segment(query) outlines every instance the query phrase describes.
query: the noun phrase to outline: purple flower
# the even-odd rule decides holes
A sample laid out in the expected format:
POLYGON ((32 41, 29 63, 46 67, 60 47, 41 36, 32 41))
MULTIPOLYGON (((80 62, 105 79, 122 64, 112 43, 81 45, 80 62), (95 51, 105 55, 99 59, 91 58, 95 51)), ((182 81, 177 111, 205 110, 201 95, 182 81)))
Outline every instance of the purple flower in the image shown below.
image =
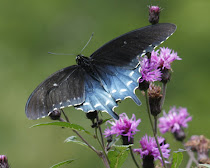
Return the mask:
MULTIPOLYGON (((141 148, 137 149, 134 149, 133 151, 141 155, 141 158, 144 158, 149 155, 154 157, 154 161, 155 160, 159 159, 162 163, 162 159, 159 152, 156 142, 154 137, 151 137, 146 135, 138 142, 140 142, 141 148)), ((170 154, 168 153, 170 153, 169 144, 164 144, 165 139, 162 137, 158 137, 158 141, 160 145, 161 150, 164 158, 169 158, 170 154)))
POLYGON ((4 155, 0 155, 0 168, 9 168, 8 160, 6 156, 4 155))
POLYGON ((150 59, 146 57, 145 57, 141 60, 140 61, 141 68, 140 73, 141 71, 142 76, 139 81, 141 84, 144 81, 150 82, 159 81, 161 80, 161 74, 162 74, 159 68, 157 67, 159 66, 158 61, 159 63, 158 51, 155 52, 154 49, 151 54, 151 58, 150 59))
POLYGON ((164 48, 160 48, 160 50, 154 51, 154 49, 151 53, 151 57, 150 59, 146 57, 142 58, 141 58, 140 62, 141 68, 140 73, 141 71, 142 76, 139 81, 141 84, 143 81, 152 82, 157 81, 161 81, 162 79, 162 74, 164 69, 171 69, 171 63, 175 60, 181 60, 181 59, 178 55, 177 57, 177 53, 168 48, 162 47, 164 48))
POLYGON ((171 63, 176 60, 181 60, 181 59, 178 55, 177 57, 177 52, 172 51, 172 50, 167 47, 168 48, 163 47, 162 49, 160 46, 160 53, 159 57, 160 57, 159 63, 159 67, 162 69, 171 69, 171 63))
POLYGON ((160 118, 159 119, 159 126, 158 124, 161 133, 163 133, 163 134, 169 131, 171 131, 173 133, 180 131, 182 128, 186 128, 188 126, 187 123, 188 122, 192 120, 192 117, 190 116, 189 115, 186 108, 180 107, 177 109, 176 107, 172 107, 169 111, 169 112, 167 115, 164 110, 163 114, 164 116, 160 118))
POLYGON ((130 139, 134 137, 132 136, 136 134, 136 131, 140 131, 137 128, 137 127, 141 121, 140 119, 136 120, 136 118, 134 114, 133 114, 131 119, 130 120, 126 114, 127 113, 123 113, 119 115, 119 120, 112 119, 112 121, 107 121, 107 123, 110 123, 112 125, 110 130, 108 127, 104 132, 105 137, 109 137, 111 135, 117 134, 115 135, 118 136, 120 135, 128 137, 128 141, 130 141, 130 139))

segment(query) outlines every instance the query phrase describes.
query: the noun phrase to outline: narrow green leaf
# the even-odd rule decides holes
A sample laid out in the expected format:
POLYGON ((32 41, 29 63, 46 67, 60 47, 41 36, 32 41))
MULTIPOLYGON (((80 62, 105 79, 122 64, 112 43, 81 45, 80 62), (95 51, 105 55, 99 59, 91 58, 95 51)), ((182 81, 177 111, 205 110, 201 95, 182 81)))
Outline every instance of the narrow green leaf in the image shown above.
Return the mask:
POLYGON ((75 124, 71 124, 67 122, 48 122, 46 123, 42 123, 36 124, 32 126, 31 127, 31 128, 34 127, 42 126, 51 125, 57 126, 70 128, 77 131, 83 131, 88 134, 91 135, 91 133, 85 130, 82 126, 75 124))
POLYGON ((109 118, 104 120, 103 121, 101 125, 105 123, 111 119, 113 118, 109 118))
POLYGON ((68 143, 71 142, 76 143, 89 149, 91 148, 87 147, 89 146, 84 143, 85 142, 78 141, 76 136, 71 136, 67 138, 64 142, 68 143))
POLYGON ((110 161, 110 167, 113 168, 120 168, 123 164, 128 156, 129 152, 129 146, 125 146, 121 145, 123 146, 115 146, 115 150, 109 151, 108 153, 108 157, 110 161))
POLYGON ((174 152, 173 154, 173 158, 171 168, 179 168, 180 165, 183 159, 183 153, 181 152, 174 152))
POLYGON ((51 168, 57 168, 65 164, 68 164, 74 161, 75 160, 67 160, 62 162, 61 162, 52 166, 51 168))
POLYGON ((199 166, 204 166, 208 168, 210 168, 210 164, 199 164, 199 166))

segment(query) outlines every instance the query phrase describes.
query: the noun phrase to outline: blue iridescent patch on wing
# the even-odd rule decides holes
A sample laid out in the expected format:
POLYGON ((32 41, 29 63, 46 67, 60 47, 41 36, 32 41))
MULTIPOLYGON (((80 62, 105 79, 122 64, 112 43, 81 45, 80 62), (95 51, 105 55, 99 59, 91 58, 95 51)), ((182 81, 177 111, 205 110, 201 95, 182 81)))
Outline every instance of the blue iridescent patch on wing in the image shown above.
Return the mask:
POLYGON ((108 112, 109 114, 115 118, 116 118, 116 115, 113 110, 117 105, 116 101, 125 99, 126 98, 132 98, 137 105, 141 105, 141 103, 137 96, 135 94, 135 89, 138 88, 138 81, 141 76, 140 72, 139 71, 139 67, 135 69, 126 69, 122 67, 110 66, 104 66, 102 67, 100 66, 97 67, 98 80, 93 79, 90 75, 84 75, 86 76, 85 83, 85 102, 81 105, 77 106, 77 108, 82 110, 86 112, 89 112, 97 110, 108 112))

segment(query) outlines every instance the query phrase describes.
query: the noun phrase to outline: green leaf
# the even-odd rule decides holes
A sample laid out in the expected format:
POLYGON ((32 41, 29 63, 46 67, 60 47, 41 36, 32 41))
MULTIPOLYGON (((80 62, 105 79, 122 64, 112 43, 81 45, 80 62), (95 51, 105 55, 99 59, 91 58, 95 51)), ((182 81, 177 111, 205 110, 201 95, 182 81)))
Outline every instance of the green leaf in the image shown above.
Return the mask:
POLYGON ((180 165, 183 159, 183 153, 181 152, 174 152, 173 154, 173 158, 171 168, 179 168, 180 165))
POLYGON ((101 125, 105 123, 111 119, 113 118, 109 118, 104 120, 103 121, 101 125))
POLYGON ((85 147, 89 149, 90 149, 87 144, 83 143, 85 142, 78 141, 76 136, 71 136, 67 138, 64 142, 68 143, 71 142, 76 143, 85 147))
POLYGON ((129 146, 122 145, 120 146, 115 146, 115 150, 112 150, 108 152, 108 157, 110 161, 110 168, 120 168, 123 164, 128 156, 129 152, 129 146))
POLYGON ((210 164, 199 164, 199 166, 204 166, 208 168, 210 168, 210 164))
POLYGON ((74 161, 75 160, 67 160, 62 162, 61 162, 52 166, 51 168, 57 168, 65 164, 68 164, 74 161))
POLYGON ((36 124, 32 126, 31 127, 31 128, 34 127, 42 126, 51 125, 57 126, 70 128, 77 131, 83 131, 88 134, 91 135, 91 133, 85 130, 82 126, 75 124, 71 124, 67 122, 48 122, 46 123, 42 123, 36 124))

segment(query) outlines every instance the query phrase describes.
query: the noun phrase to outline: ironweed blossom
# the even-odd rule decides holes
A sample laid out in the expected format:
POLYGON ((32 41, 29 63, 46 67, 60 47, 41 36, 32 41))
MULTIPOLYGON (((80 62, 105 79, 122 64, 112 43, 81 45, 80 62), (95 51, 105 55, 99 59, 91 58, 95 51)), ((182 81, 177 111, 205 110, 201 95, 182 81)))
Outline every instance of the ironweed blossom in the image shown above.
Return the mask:
MULTIPOLYGON (((159 159, 162 163, 162 159, 159 152, 158 147, 157 145, 154 137, 152 137, 145 135, 139 142, 141 146, 141 148, 135 149, 133 151, 138 154, 140 154, 141 158, 143 158, 143 162, 144 162, 144 158, 148 158, 148 156, 153 156, 155 161, 156 160, 159 159)), ((161 150, 164 158, 169 158, 170 154, 169 144, 165 144, 164 141, 166 140, 162 137, 158 137, 158 141, 160 145, 161 150)))
POLYGON ((0 168, 8 168, 11 166, 9 166, 7 157, 4 155, 0 155, 0 168))
POLYGON ((133 134, 134 136, 138 130, 137 127, 141 121, 140 119, 136 120, 136 118, 134 114, 133 114, 131 119, 130 120, 126 114, 127 113, 123 113, 119 115, 119 120, 112 119, 112 120, 106 122, 109 123, 112 125, 110 129, 109 126, 104 132, 105 137, 109 137, 110 135, 114 135, 118 136, 121 135, 122 137, 126 137, 128 138, 128 142, 131 142, 133 138, 133 134))
POLYGON ((171 71, 171 63, 176 60, 181 60, 181 59, 177 54, 177 53, 168 48, 162 47, 160 47, 160 50, 154 51, 154 49, 151 53, 151 57, 150 58, 146 57, 140 59, 141 70, 140 71, 142 75, 142 76, 139 81, 141 83, 144 81, 151 82, 164 80, 168 81, 170 79, 170 75, 165 75, 170 69, 171 71), (167 76, 167 79, 165 79, 166 77, 164 76, 167 76))
POLYGON ((185 128, 189 125, 187 123, 192 120, 192 118, 187 111, 187 109, 182 107, 176 108, 177 107, 172 107, 169 111, 167 115, 164 110, 163 115, 163 117, 159 118, 159 126, 158 124, 161 133, 163 134, 167 132, 171 132, 174 133, 179 131, 183 129, 181 128, 185 128))

